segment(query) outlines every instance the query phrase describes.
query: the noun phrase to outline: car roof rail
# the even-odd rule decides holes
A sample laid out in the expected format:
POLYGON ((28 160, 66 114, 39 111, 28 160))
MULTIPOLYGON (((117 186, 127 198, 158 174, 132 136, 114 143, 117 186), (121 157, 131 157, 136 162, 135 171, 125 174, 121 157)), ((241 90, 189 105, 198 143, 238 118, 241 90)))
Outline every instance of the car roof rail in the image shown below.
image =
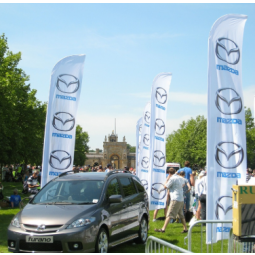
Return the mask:
POLYGON ((113 174, 122 173, 127 173, 132 174, 130 171, 126 170, 117 169, 115 170, 110 171, 107 173, 107 177, 113 174))
POLYGON ((69 173, 74 171, 72 170, 68 170, 70 171, 67 171, 63 173, 62 172, 59 176, 58 174, 58 177, 61 177, 68 174, 69 173))

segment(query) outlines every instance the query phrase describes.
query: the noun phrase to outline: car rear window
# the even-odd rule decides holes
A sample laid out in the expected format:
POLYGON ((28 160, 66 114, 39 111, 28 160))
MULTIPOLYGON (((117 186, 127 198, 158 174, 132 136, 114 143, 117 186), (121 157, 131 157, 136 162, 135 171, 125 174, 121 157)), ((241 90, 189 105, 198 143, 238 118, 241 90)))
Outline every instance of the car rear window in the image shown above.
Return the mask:
POLYGON ((141 184, 137 178, 133 177, 134 182, 137 188, 139 193, 142 192, 146 191, 144 190, 144 186, 141 184))
POLYGON ((121 183, 125 198, 126 197, 137 193, 135 186, 131 178, 122 177, 118 179, 120 180, 120 184, 121 183))

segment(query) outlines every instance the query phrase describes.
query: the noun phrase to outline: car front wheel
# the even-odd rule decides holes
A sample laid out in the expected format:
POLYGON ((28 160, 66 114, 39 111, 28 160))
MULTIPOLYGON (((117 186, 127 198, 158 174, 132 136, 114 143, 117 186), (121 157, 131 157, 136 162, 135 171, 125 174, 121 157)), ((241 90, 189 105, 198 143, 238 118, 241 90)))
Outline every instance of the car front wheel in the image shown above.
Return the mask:
POLYGON ((109 244, 108 240, 108 236, 106 230, 103 228, 101 228, 98 235, 97 240, 96 248, 96 252, 101 253, 107 253, 108 251, 109 244))
POLYGON ((139 232, 139 237, 137 239, 138 242, 141 243, 145 243, 147 239, 148 233, 148 224, 146 218, 143 216, 140 223, 139 232))

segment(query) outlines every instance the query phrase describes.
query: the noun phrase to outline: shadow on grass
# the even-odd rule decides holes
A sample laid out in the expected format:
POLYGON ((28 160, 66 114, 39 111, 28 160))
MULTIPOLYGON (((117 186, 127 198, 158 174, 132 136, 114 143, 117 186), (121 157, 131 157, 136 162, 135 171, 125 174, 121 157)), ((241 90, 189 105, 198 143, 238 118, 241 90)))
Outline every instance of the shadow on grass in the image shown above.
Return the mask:
POLYGON ((165 221, 165 217, 159 217, 158 216, 157 221, 165 221))
POLYGON ((161 238, 163 237, 159 238, 169 243, 176 245, 179 243, 179 240, 176 239, 170 240, 166 238, 161 238))
POLYGON ((0 239, 0 251, 1 253, 6 252, 8 252, 7 243, 7 230, 10 223, 12 219, 16 214, 16 210, 15 210, 12 212, 10 208, 8 214, 7 213, 8 209, 5 210, 1 209, 1 211, 5 211, 6 212, 1 212, 1 217, 0 215, 1 220, 1 224, 0 239))

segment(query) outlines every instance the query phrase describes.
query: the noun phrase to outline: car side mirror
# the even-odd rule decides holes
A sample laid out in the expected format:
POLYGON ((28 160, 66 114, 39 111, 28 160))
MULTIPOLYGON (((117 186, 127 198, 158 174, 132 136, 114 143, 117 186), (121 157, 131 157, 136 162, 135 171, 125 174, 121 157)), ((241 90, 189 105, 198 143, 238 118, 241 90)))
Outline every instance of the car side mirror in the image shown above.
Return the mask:
POLYGON ((111 195, 109 198, 109 202, 112 203, 121 203, 122 201, 122 196, 120 195, 111 195))
POLYGON ((29 196, 29 201, 31 201, 34 197, 35 195, 34 194, 29 196))

